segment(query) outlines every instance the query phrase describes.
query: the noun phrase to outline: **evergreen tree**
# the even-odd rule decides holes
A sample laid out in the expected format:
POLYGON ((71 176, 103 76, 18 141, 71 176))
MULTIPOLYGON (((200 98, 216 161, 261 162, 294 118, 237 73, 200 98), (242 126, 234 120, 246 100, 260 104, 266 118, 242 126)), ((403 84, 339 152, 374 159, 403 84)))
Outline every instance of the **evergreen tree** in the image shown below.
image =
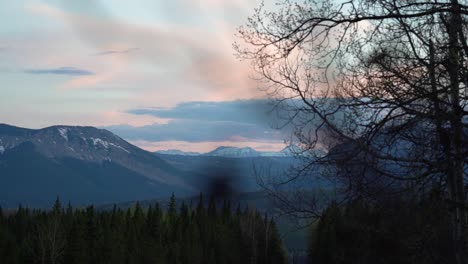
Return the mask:
POLYGON ((231 214, 229 201, 224 201, 221 210, 216 209, 216 200, 211 198, 207 210, 205 208, 201 194, 195 211, 183 201, 177 211, 176 197, 172 196, 165 213, 158 203, 146 209, 138 203, 124 211, 115 206, 110 211, 98 211, 92 206, 81 209, 73 209, 70 204, 65 211, 58 198, 50 210, 31 210, 21 207, 13 213, 7 215, 0 211, 0 263, 107 263, 111 264, 136 263, 179 263, 183 264, 222 263, 230 264, 247 262, 254 263, 284 263, 278 260, 285 259, 285 254, 273 223, 251 208, 245 213, 231 214))

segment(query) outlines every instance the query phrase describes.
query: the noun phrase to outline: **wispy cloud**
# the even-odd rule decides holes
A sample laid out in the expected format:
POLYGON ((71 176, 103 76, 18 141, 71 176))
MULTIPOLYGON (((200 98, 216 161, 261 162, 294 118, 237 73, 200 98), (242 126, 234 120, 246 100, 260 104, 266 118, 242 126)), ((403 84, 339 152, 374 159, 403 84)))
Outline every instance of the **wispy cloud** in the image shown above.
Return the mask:
POLYGON ((125 54, 136 51, 140 50, 140 48, 128 48, 130 49, 118 50, 108 50, 96 53, 95 55, 97 56, 101 56, 117 54, 125 54))
POLYGON ((202 5, 197 1, 187 1, 177 0, 177 3, 163 1, 164 13, 170 14, 170 19, 158 21, 152 24, 140 23, 117 16, 96 16, 89 13, 78 13, 52 5, 43 3, 27 4, 27 10, 42 17, 48 17, 67 27, 68 31, 94 49, 90 54, 102 58, 98 62, 90 56, 76 59, 90 64, 92 68, 100 67, 100 76, 112 71, 107 78, 86 78, 66 87, 71 88, 80 88, 104 86, 124 86, 121 84, 132 83, 126 88, 133 91, 152 88, 156 93, 141 93, 139 100, 161 101, 161 90, 165 93, 164 101, 172 100, 171 104, 180 100, 182 91, 183 100, 213 100, 217 101, 235 98, 239 99, 263 97, 264 93, 257 90, 257 83, 250 78, 253 73, 246 62, 239 62, 232 54, 232 38, 235 31, 235 26, 218 14, 226 12, 236 18, 239 11, 231 10, 230 6, 240 6, 250 1, 242 0, 233 0, 225 1, 205 0, 202 5), (188 12, 186 17, 178 17, 184 10, 188 12), (212 4, 219 11, 215 12, 209 8, 212 4), (122 67, 122 71, 118 72, 114 71, 117 66, 122 67), (207 15, 194 17, 194 13, 207 15), (94 64, 105 64, 112 60, 108 66, 94 64), (115 56, 132 54, 135 56, 115 56), (199 22, 191 23, 192 19, 199 22))
POLYGON ((77 76, 81 76, 94 75, 95 73, 91 71, 86 70, 73 67, 60 67, 58 68, 38 69, 28 69, 24 71, 25 73, 32 74, 39 74, 37 75, 46 74, 62 75, 77 76))
POLYGON ((176 0, 172 1, 156 0, 148 1, 138 0, 116 4, 112 1, 16 1, 20 7, 13 15, 28 23, 19 27, 10 23, 3 23, 11 34, 0 33, 0 47, 9 47, 6 52, 0 51, 0 72, 6 67, 42 78, 20 78, 16 75, 5 73, 0 77, 28 93, 42 92, 34 96, 20 97, 13 93, 2 96, 0 107, 7 109, 1 117, 15 123, 46 125, 66 123, 105 126, 124 124, 130 126, 120 128, 128 138, 159 142, 175 140, 197 144, 204 141, 250 145, 238 142, 264 141, 270 138, 278 139, 284 137, 270 127, 270 118, 264 115, 270 108, 262 102, 233 102, 222 104, 216 102, 239 99, 262 98, 265 93, 256 89, 259 84, 248 76, 254 75, 247 62, 240 62, 233 55, 232 45, 235 29, 261 0, 176 0), (39 98, 57 100, 64 111, 58 111, 55 104, 37 104, 39 98), (5 102, 15 101, 15 106, 6 107, 5 102), (32 110, 25 111, 24 105, 30 105, 32 110), (76 97, 86 99, 78 104, 76 97), (178 103, 188 101, 202 101, 183 104, 178 103), (166 107, 158 110, 150 106, 166 107), (15 112, 14 116, 6 112, 15 112))

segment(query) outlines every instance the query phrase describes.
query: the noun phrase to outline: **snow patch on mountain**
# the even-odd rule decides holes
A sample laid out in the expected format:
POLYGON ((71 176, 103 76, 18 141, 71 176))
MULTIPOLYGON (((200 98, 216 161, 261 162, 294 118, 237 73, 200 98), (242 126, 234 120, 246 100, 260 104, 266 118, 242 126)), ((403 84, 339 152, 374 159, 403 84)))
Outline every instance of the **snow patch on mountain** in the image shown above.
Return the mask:
POLYGON ((109 147, 109 143, 108 142, 103 140, 99 138, 90 137, 92 138, 90 138, 93 142, 93 144, 94 146, 101 145, 105 148, 107 149, 109 147))
POLYGON ((99 138, 90 137, 92 138, 90 138, 92 141, 94 146, 96 146, 100 145, 106 149, 107 149, 111 146, 115 148, 122 149, 120 150, 127 152, 125 153, 130 153, 130 151, 123 147, 114 143, 103 140, 99 138))
POLYGON ((61 136, 67 141, 68 141, 68 129, 66 128, 58 128, 58 130, 61 136))
POLYGON ((128 153, 129 153, 131 152, 126 149, 118 145, 113 143, 110 143, 108 144, 114 147, 118 148, 128 153))

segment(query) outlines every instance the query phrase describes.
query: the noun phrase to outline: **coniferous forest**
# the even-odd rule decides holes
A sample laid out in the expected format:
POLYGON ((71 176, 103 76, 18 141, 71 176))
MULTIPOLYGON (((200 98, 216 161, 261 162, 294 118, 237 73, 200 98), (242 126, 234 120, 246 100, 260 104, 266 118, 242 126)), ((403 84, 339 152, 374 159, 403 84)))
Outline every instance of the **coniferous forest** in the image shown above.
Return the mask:
POLYGON ((382 263, 396 264, 413 263, 455 263, 454 256, 451 252, 452 247, 449 228, 450 218, 446 216, 447 206, 440 200, 438 192, 431 192, 422 197, 409 199, 400 197, 395 197, 378 201, 367 201, 363 199, 357 199, 344 204, 331 203, 324 212, 322 216, 311 228, 308 257, 309 263, 325 263, 334 264, 361 263, 365 264, 382 263))
POLYGON ((0 212, 0 263, 111 263, 115 264, 120 263, 286 263, 286 256, 277 229, 273 220, 253 209, 243 208, 232 208, 229 201, 216 201, 212 197, 206 207, 201 194, 198 203, 194 206, 179 202, 172 196, 167 208, 162 208, 158 202, 146 209, 137 204, 130 209, 121 209, 115 206, 113 210, 100 211, 92 206, 77 209, 70 206, 63 207, 58 199, 51 210, 32 210, 20 207, 13 212, 0 212))

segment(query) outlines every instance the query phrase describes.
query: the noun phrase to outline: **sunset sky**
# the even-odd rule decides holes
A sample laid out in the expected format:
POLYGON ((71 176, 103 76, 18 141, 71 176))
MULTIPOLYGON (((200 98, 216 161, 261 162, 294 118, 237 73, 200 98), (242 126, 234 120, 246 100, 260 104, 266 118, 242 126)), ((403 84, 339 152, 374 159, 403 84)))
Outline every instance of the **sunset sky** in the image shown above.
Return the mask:
POLYGON ((266 151, 283 149, 285 135, 271 128, 271 119, 266 117, 269 107, 263 98, 265 94, 257 89, 258 84, 252 79, 249 65, 236 59, 232 48, 236 28, 246 22, 247 18, 259 4, 260 0, 129 0, 48 0, 40 1, 18 0, 2 1, 0 12, 0 79, 1 83, 0 112, 0 122, 23 127, 36 128, 59 124, 70 125, 89 125, 107 128, 141 147, 151 150, 175 148, 190 151, 207 151, 220 145, 249 146, 266 151))

